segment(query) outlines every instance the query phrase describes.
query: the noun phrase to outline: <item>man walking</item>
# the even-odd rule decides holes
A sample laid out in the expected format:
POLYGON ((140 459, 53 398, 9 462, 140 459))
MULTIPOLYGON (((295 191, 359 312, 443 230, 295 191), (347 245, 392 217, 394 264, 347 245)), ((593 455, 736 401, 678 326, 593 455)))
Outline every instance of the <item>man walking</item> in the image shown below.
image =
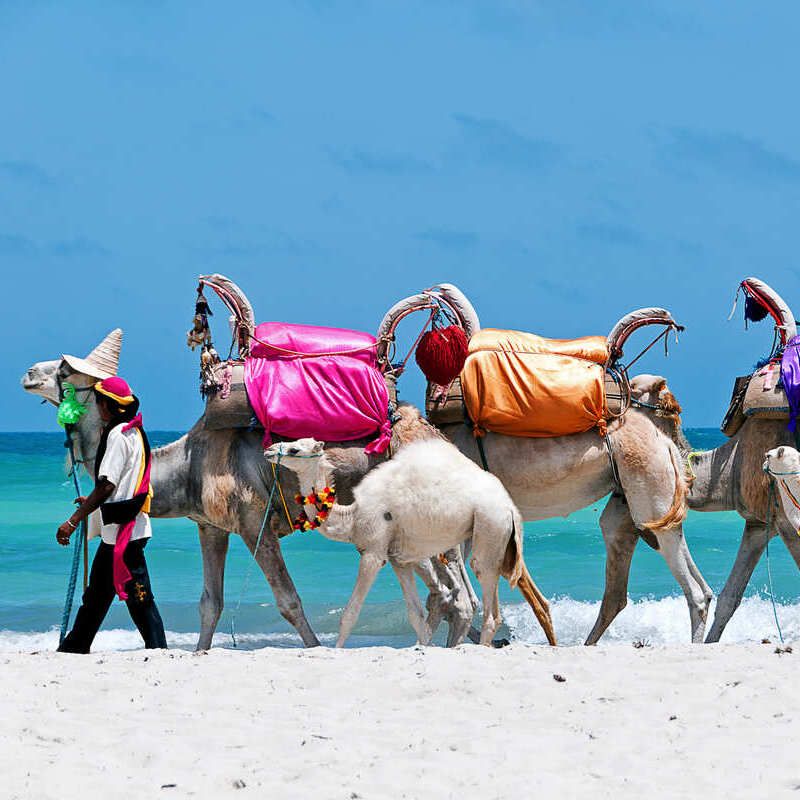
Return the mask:
POLYGON ((60 545, 68 546, 71 535, 88 515, 99 508, 102 519, 102 539, 92 564, 88 585, 72 629, 58 649, 62 652, 87 653, 109 609, 115 594, 125 601, 132 619, 142 636, 146 648, 167 648, 163 624, 153 597, 144 552, 148 540, 152 535, 149 513, 151 492, 150 483, 150 447, 142 425, 138 399, 121 377, 109 377, 95 384, 94 397, 104 426, 95 461, 95 487, 87 498, 78 498, 79 508, 58 529, 56 538, 60 545))

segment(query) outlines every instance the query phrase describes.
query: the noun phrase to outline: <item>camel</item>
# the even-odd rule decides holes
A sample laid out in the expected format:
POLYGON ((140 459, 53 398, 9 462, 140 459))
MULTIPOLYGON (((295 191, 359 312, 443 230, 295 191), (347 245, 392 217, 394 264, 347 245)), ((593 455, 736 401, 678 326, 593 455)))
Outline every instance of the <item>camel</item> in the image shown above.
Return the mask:
MULTIPOLYGON (((595 431, 550 438, 528 438, 485 432, 482 442, 488 468, 499 478, 526 521, 565 516, 611 495, 599 520, 607 553, 605 588, 598 617, 586 640, 587 645, 595 644, 627 602, 628 577, 633 553, 640 537, 660 552, 685 595, 690 614, 691 642, 702 643, 712 592, 691 557, 681 526, 686 513, 687 483, 676 438, 681 409, 662 377, 641 374, 631 380, 631 406, 624 415, 608 424, 608 443, 595 431)), ((432 302, 443 301, 469 337, 480 328, 476 312, 465 296, 453 285, 443 284, 399 302, 386 314, 378 330, 379 340, 392 335, 397 322, 413 310, 432 308, 432 302)), ((457 422, 437 425, 449 441, 474 462, 482 463, 479 447, 470 425, 457 422)), ((672 320, 664 310, 649 309, 629 315, 614 326, 608 344, 615 347, 622 329, 628 330, 649 312, 657 312, 672 320)), ((385 351, 379 351, 379 358, 388 359, 385 351)), ((429 384, 429 396, 436 390, 429 384)))
POLYGON ((358 618, 365 599, 380 569, 389 561, 396 574, 406 601, 409 619, 421 645, 429 644, 432 632, 423 615, 412 566, 422 560, 453 548, 472 537, 472 556, 470 562, 482 589, 483 621, 479 644, 489 646, 501 620, 498 592, 500 574, 514 587, 518 586, 539 620, 551 645, 557 644, 547 603, 530 576, 522 556, 522 518, 499 480, 460 454, 450 443, 437 439, 412 442, 391 459, 368 473, 353 489, 354 502, 348 505, 328 500, 328 487, 335 489, 335 480, 322 443, 308 437, 291 442, 274 443, 264 452, 267 460, 287 467, 298 476, 307 519, 313 519, 319 533, 335 541, 351 542, 361 554, 356 584, 341 617, 337 647, 343 647, 358 618))
MULTIPOLYGON (((717 642, 740 603, 749 580, 770 538, 780 535, 796 564, 800 567, 800 541, 786 514, 770 505, 769 476, 761 469, 763 454, 795 443, 795 437, 788 431, 786 420, 747 416, 739 428, 727 442, 713 450, 690 454, 687 448, 684 452, 693 476, 688 502, 691 508, 698 511, 736 510, 744 519, 745 524, 738 552, 729 576, 718 598, 714 619, 706 641, 717 642), (767 526, 768 513, 772 516, 769 532, 767 526)), ((767 295, 776 299, 776 305, 787 307, 784 323, 784 343, 796 333, 793 315, 777 293, 765 286, 767 295)))
MULTIPOLYGON (((740 545, 729 576, 717 599, 714 619, 706 638, 706 642, 718 642, 728 622, 740 604, 749 580, 770 538, 779 534, 796 564, 800 567, 800 537, 785 513, 770 502, 770 479, 762 468, 765 453, 781 447, 788 448, 796 443, 793 434, 787 430, 787 419, 773 419, 746 415, 737 431, 723 444, 715 449, 691 454, 687 443, 676 440, 692 478, 687 500, 690 509, 703 512, 736 511, 745 521, 740 545), (768 512, 770 516, 769 533, 767 529, 768 512)), ((779 311, 778 332, 784 345, 796 335, 794 316, 786 303, 774 290, 756 279, 749 278, 779 311)))
MULTIPOLYGON (((694 476, 687 499, 690 509, 703 512, 735 510, 745 519, 741 542, 731 572, 718 596, 713 622, 706 638, 706 642, 718 642, 727 624, 739 605, 751 576, 770 538, 779 535, 800 568, 800 538, 783 513, 771 505, 771 529, 767 535, 767 511, 769 495, 769 479, 762 469, 764 454, 774 448, 792 444, 794 440, 786 428, 786 421, 749 418, 732 438, 713 450, 691 454, 690 467, 694 476)), ((689 448, 683 451, 683 459, 689 459, 689 448)))
MULTIPOLYGON (((273 477, 263 458, 262 430, 206 430, 202 416, 189 432, 176 441, 152 451, 151 483, 155 493, 150 511, 153 518, 187 517, 197 523, 203 562, 204 585, 199 607, 201 624, 197 650, 209 649, 223 608, 224 570, 230 532, 240 534, 269 582, 281 615, 296 629, 306 647, 320 644, 305 616, 300 599, 280 551, 279 538, 292 532, 279 497, 275 494, 268 523, 257 552, 256 545, 263 522, 273 477)), ((57 406, 61 399, 61 385, 67 380, 76 387, 80 401, 88 408, 71 432, 80 460, 89 474, 94 473, 94 459, 100 435, 100 421, 90 390, 98 377, 75 371, 64 359, 35 363, 20 380, 24 389, 57 406)), ((416 566, 429 591, 430 625, 435 628, 443 618, 449 623, 448 645, 461 639, 472 621, 474 601, 469 590, 463 591, 463 564, 458 553, 451 553, 451 563, 445 566, 437 559, 416 566)), ((328 458, 335 464, 335 477, 346 500, 354 482, 384 458, 363 454, 366 441, 332 443, 328 458)), ((392 446, 395 451, 414 439, 441 435, 412 406, 400 405, 392 434, 392 446)), ((279 475, 284 493, 293 494, 297 485, 292 473, 286 470, 279 475)), ((117 328, 98 347, 111 344, 119 355, 121 331, 117 328)))
POLYGON ((780 506, 786 519, 790 524, 795 533, 800 537, 800 453, 793 447, 782 446, 766 452, 763 468, 772 484, 774 495, 780 498, 780 506))

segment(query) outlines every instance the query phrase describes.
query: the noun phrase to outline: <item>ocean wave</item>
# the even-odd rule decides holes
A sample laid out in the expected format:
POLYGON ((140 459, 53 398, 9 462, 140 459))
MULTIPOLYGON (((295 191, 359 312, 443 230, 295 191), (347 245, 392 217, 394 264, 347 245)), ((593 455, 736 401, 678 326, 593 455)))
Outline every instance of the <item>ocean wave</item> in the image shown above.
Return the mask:
MULTIPOLYGON (((631 600, 614 621, 601 640, 604 645, 629 644, 635 641, 644 641, 654 645, 687 643, 689 639, 689 617, 685 598, 672 597, 631 600)), ((348 641, 349 646, 379 645, 406 646, 414 643, 414 636, 405 614, 405 606, 400 602, 365 607, 354 633, 348 641)), ((730 643, 759 641, 763 638, 778 639, 772 605, 768 597, 755 595, 745 598, 726 628, 721 641, 730 643)), ((581 645, 591 630, 601 603, 578 601, 568 596, 549 601, 557 636, 561 645, 581 645)), ((532 644, 546 644, 545 638, 528 604, 502 604, 504 623, 497 635, 532 644)), ((56 650, 60 631, 54 627, 46 631, 0 630, 0 652, 46 650, 56 650)), ((243 632, 236 635, 238 649, 251 650, 266 647, 302 647, 300 637, 293 631, 274 632, 243 632)), ((93 646, 93 651, 119 651, 141 649, 142 642, 138 632, 132 629, 115 628, 99 631, 93 646)), ((800 603, 783 602, 775 606, 785 640, 800 640, 800 603)), ((331 646, 336 640, 340 608, 336 606, 314 620, 320 641, 331 646)), ((169 648, 193 650, 197 644, 198 632, 166 632, 169 648)), ((220 629, 214 636, 213 647, 234 648, 231 634, 220 629)), ((436 644, 444 643, 444 624, 434 640, 436 644)), ((709 616, 709 628, 714 614, 713 603, 709 616)), ((474 623, 481 625, 479 613, 474 623)))
MULTIPOLYGON (((688 643, 690 635, 689 613, 685 597, 671 597, 630 600, 602 637, 602 644, 629 644, 635 641, 646 641, 653 645, 688 643)), ((778 639, 772 604, 768 597, 754 595, 745 598, 727 625, 721 641, 731 643, 759 641, 763 638, 778 639)), ((562 645, 581 645, 593 626, 600 608, 600 602, 581 602, 567 596, 549 601, 557 638, 562 645)), ((512 639, 535 644, 545 644, 546 640, 530 608, 525 604, 502 605, 503 620, 510 630, 512 639)), ((784 639, 793 640, 800 638, 800 603, 777 603, 776 609, 784 639)), ((708 618, 707 631, 714 617, 715 603, 713 603, 708 618)))
MULTIPOLYGON (((0 630, 0 652, 54 651, 59 645, 59 629, 53 628, 45 632, 27 631, 0 630)), ((257 633, 241 633, 236 635, 237 649, 250 650, 266 647, 298 647, 303 645, 299 635, 293 632, 257 633)), ((137 630, 118 629, 100 630, 92 646, 92 651, 122 651, 142 649, 142 640, 137 630)), ((198 632, 182 632, 166 631, 167 643, 170 649, 194 650, 198 640, 198 632)), ((217 632, 214 636, 213 646, 227 648, 235 647, 230 633, 217 632)), ((318 634, 318 638, 324 643, 333 643, 336 639, 336 634, 318 634)))

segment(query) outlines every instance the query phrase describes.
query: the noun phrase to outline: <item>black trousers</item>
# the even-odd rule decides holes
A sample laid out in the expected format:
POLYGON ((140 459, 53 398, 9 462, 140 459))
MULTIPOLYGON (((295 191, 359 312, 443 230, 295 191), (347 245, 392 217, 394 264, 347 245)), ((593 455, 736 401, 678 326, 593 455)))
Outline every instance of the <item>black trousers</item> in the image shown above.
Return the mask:
MULTIPOLYGON (((58 648, 59 652, 89 653, 91 645, 108 611, 115 596, 113 581, 113 545, 101 542, 92 563, 88 585, 83 595, 82 604, 77 613, 73 628, 58 648)), ((132 577, 124 586, 128 596, 126 603, 131 617, 144 640, 146 648, 167 648, 162 620, 153 597, 144 552, 147 539, 129 542, 123 555, 123 559, 132 577)))

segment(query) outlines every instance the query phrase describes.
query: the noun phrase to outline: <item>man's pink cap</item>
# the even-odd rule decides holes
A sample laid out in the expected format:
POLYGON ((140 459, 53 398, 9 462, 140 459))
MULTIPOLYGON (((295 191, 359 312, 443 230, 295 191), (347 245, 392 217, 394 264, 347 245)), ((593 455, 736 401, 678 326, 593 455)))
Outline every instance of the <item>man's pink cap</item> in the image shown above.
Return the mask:
POLYGON ((115 376, 104 379, 94 385, 96 391, 113 399, 119 404, 124 406, 132 403, 134 399, 132 391, 126 381, 122 377, 115 376))

